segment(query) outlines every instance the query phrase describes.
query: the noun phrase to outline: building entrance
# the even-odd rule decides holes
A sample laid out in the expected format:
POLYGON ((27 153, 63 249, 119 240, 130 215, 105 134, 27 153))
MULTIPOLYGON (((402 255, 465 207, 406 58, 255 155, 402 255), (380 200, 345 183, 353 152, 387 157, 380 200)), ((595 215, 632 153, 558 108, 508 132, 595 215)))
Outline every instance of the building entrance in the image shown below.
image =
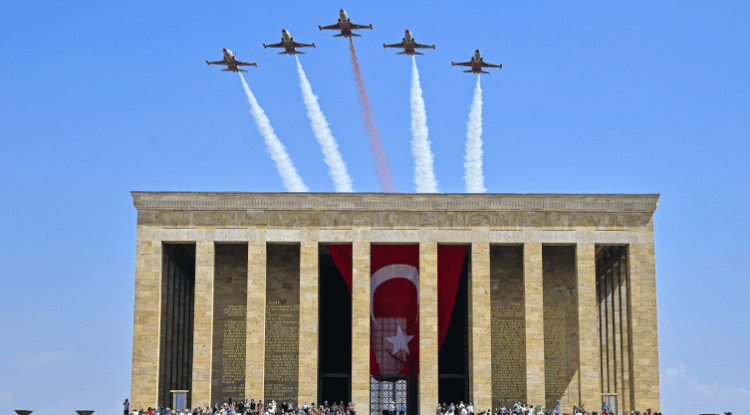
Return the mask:
POLYGON ((391 415, 391 408, 394 408, 394 415, 397 414, 401 415, 399 411, 405 410, 403 415, 415 415, 419 413, 418 390, 418 377, 411 377, 404 375, 380 375, 380 381, 371 376, 370 402, 370 415, 391 415))

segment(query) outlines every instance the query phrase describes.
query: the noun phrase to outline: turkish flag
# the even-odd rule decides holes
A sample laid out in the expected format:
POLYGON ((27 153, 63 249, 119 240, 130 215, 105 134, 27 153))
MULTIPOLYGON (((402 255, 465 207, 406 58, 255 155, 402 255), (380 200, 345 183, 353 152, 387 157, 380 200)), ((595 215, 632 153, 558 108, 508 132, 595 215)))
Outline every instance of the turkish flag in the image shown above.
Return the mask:
MULTIPOLYGON (((371 245, 371 296, 370 301, 371 323, 371 374, 376 377, 387 374, 407 374, 415 377, 419 372, 419 245, 371 245)), ((441 349, 451 317, 464 261, 466 247, 461 245, 438 245, 438 319, 439 347, 441 349)), ((348 244, 329 244, 327 247, 351 292, 352 288, 352 246, 348 244)))
POLYGON ((371 374, 376 377, 389 374, 403 374, 414 376, 419 375, 419 245, 371 245, 371 282, 370 286, 371 304, 371 374))

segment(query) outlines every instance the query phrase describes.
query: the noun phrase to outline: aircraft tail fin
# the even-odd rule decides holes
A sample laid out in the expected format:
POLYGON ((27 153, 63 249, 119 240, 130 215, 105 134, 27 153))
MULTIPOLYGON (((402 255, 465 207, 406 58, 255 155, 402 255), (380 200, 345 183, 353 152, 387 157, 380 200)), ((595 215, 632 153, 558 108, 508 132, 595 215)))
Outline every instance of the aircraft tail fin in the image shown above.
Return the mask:
POLYGON ((466 70, 462 72, 466 73, 470 73, 474 71, 472 70, 466 70))
POLYGON ((424 53, 419 53, 421 52, 414 51, 413 54, 420 55, 424 55, 424 53))
POLYGON ((398 55, 403 55, 408 53, 405 51, 396 53, 398 55))
POLYGON ((342 33, 338 33, 340 34, 333 35, 333 37, 342 37, 346 36, 342 33))
POLYGON ((361 37, 361 36, 360 34, 352 33, 351 36, 361 37))
POLYGON ((220 71, 231 71, 231 69, 229 68, 225 68, 227 69, 223 69, 220 71))
POLYGON ((284 51, 282 52, 277 53, 280 55, 283 54, 289 54, 289 52, 284 51))
POLYGON ((238 68, 238 71, 241 72, 247 72, 249 71, 238 68))
POLYGON ((294 52, 297 54, 307 54, 305 52, 299 51, 294 52))
POLYGON ((491 73, 486 71, 480 70, 480 71, 482 73, 489 74, 491 73))

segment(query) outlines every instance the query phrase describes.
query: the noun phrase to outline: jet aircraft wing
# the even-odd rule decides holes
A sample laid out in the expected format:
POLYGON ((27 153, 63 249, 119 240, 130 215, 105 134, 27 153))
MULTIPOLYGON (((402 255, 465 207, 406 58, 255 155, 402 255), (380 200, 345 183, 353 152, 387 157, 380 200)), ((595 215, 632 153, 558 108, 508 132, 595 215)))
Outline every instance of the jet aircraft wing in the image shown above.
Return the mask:
POLYGON ((384 48, 405 48, 406 46, 404 41, 400 42, 402 43, 392 44, 383 44, 384 48))
POLYGON ((255 63, 248 63, 244 62, 236 61, 236 65, 241 66, 256 66, 257 68, 257 64, 255 63))
POLYGON ((470 62, 460 62, 458 63, 452 62, 452 65, 459 66, 467 66, 471 67, 472 65, 472 63, 470 62))
POLYGON ((296 48, 301 47, 315 47, 315 45, 314 43, 310 44, 299 43, 297 42, 293 42, 293 46, 296 48))
POLYGON ((354 30, 355 29, 372 29, 372 25, 366 25, 350 24, 350 29, 354 30))
POLYGON ((414 48, 430 48, 435 49, 435 45, 427 45, 415 43, 413 45, 414 48))
POLYGON ((499 68, 502 68, 502 64, 498 65, 493 64, 489 64, 482 61, 481 63, 481 67, 499 68))
POLYGON ((340 30, 341 28, 341 27, 340 23, 335 23, 337 24, 326 26, 319 26, 319 30, 340 30))
POLYGON ((264 47, 279 48, 284 48, 283 42, 279 42, 281 43, 271 44, 267 44, 269 45, 264 44, 264 47))
POLYGON ((212 65, 212 64, 214 65, 221 64, 225 64, 227 63, 223 60, 221 61, 215 61, 211 62, 207 61, 206 60, 207 64, 212 65))

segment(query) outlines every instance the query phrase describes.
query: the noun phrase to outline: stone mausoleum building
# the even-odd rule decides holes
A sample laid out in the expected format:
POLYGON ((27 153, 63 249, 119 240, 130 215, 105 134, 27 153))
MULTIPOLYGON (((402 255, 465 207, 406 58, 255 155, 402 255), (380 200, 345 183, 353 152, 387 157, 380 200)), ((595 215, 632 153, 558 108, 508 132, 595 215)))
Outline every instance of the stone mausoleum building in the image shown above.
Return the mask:
POLYGON ((600 411, 604 401, 619 413, 660 409, 653 215, 660 196, 648 194, 392 194, 350 193, 208 193, 132 192, 137 214, 137 246, 131 402, 135 408, 174 406, 173 391, 186 391, 186 407, 210 406, 240 399, 308 402, 354 401, 358 414, 379 413, 391 402, 406 405, 408 415, 434 413, 437 402, 473 402, 477 412, 516 401, 554 408, 558 398, 565 413, 581 402, 590 411, 600 411))

